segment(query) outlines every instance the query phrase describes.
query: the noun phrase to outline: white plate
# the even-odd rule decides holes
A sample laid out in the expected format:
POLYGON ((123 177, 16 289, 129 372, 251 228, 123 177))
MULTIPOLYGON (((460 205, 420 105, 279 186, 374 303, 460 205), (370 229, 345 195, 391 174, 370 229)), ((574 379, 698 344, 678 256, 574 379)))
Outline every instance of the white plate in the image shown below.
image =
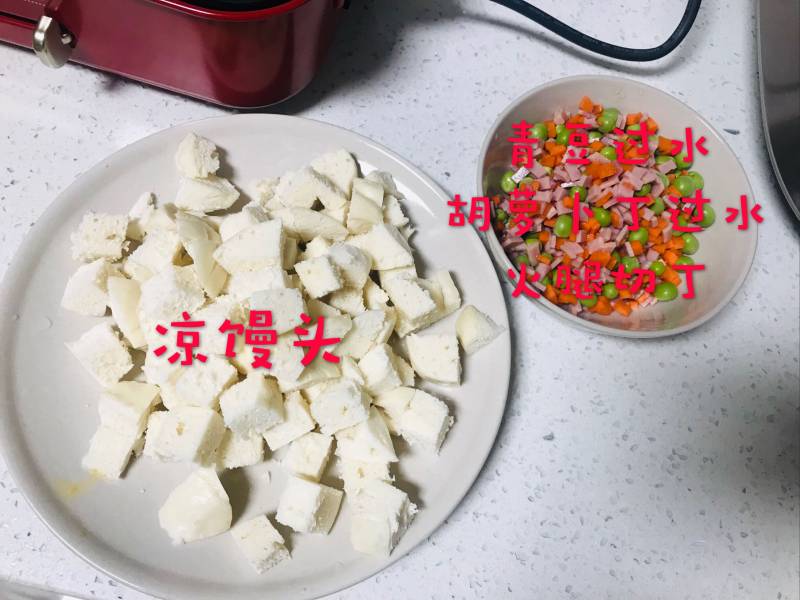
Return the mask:
MULTIPOLYGON (((506 308, 493 265, 473 229, 447 226, 447 196, 434 182, 388 150, 353 133, 326 124, 285 116, 239 115, 186 124, 159 133, 123 149, 84 174, 58 198, 31 231, 6 275, 0 294, 0 355, 4 356, 0 397, 0 440, 12 475, 40 517, 77 554, 118 580, 153 595, 184 600, 227 599, 313 598, 342 589, 380 571, 430 535, 458 504, 476 478, 492 446, 504 411, 510 373, 510 342, 506 308), (172 157, 179 140, 190 130, 211 138, 223 148, 234 182, 244 187, 254 178, 276 175, 309 162, 314 156, 343 146, 355 154, 366 171, 376 168, 393 173, 407 199, 403 202, 418 232, 411 240, 427 271, 441 267, 453 271, 466 303, 473 303, 507 329, 490 347, 465 360, 465 381, 460 388, 429 387, 449 402, 457 420, 437 458, 403 448, 399 482, 422 508, 409 531, 388 560, 369 558, 352 551, 348 538, 349 512, 346 502, 330 536, 290 534, 288 542, 294 558, 261 577, 253 572, 228 535, 174 548, 158 525, 157 511, 170 491, 191 471, 190 465, 161 465, 144 458, 137 459, 121 482, 92 482, 81 469, 80 461, 98 421, 96 402, 99 389, 63 345, 78 337, 96 321, 65 312, 58 306, 66 281, 77 265, 69 257, 69 235, 87 209, 125 213, 140 192, 151 190, 168 202, 178 186, 172 157)), ((224 474, 223 483, 231 491, 235 520, 275 510, 285 475, 275 462, 224 474)), ((454 315, 436 328, 454 328, 454 315)))

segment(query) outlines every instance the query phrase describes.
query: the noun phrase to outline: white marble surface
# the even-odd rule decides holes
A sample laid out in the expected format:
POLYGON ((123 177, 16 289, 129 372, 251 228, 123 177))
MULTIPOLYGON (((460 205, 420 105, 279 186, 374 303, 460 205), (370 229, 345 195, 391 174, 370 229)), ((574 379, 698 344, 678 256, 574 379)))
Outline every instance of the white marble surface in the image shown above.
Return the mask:
MULTIPOLYGON (((373 598, 798 599, 798 236, 773 182, 763 143, 758 111, 753 0, 706 0, 696 27, 679 53, 657 64, 629 67, 591 59, 484 0, 384 0, 354 3, 324 71, 301 96, 273 110, 332 122, 373 138, 414 161, 452 193, 472 194, 478 148, 490 123, 511 98, 548 79, 580 73, 620 72, 657 86, 687 101, 723 133, 745 166, 764 215, 754 267, 741 292, 718 318, 686 336, 652 343, 612 339, 570 330, 525 301, 510 301, 516 336, 515 372, 506 418, 494 451, 470 495, 427 542, 387 571, 335 597, 350 600, 373 598)), ((48 71, 26 52, 4 46, 0 48, 0 271, 4 271, 26 231, 62 188, 104 156, 145 135, 180 122, 220 114, 225 110, 78 67, 48 71)), ((0 575, 106 599, 140 600, 146 596, 123 588, 74 557, 34 516, 0 462, 0 575)), ((684 2, 574 1, 538 0, 536 4, 611 40, 648 46, 675 25, 684 2)))

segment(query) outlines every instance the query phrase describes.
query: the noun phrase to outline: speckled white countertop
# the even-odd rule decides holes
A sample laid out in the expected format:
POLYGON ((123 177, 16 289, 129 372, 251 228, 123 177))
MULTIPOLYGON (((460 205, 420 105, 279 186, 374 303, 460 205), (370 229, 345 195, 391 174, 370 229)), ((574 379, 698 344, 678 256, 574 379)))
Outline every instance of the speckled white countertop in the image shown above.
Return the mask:
MULTIPOLYGON (((514 375, 505 422, 488 463, 467 499, 428 541, 390 569, 335 597, 349 600, 378 598, 791 599, 798 599, 798 455, 799 349, 798 235, 773 181, 763 142, 758 108, 753 0, 706 0, 694 31, 678 54, 655 65, 626 67, 589 58, 484 0, 386 0, 354 3, 322 74, 301 96, 273 110, 332 122, 373 138, 413 161, 452 193, 472 194, 478 148, 491 121, 512 98, 539 83, 566 75, 615 71, 655 85, 688 102, 723 133, 744 165, 763 209, 755 264, 741 292, 720 316, 691 334, 653 343, 613 339, 571 330, 525 301, 510 301, 515 330, 536 334, 516 337, 514 375)), ((62 188, 106 155, 143 136, 181 122, 219 114, 225 110, 75 66, 48 71, 28 52, 4 46, 0 48, 0 272, 4 271, 24 234, 62 188)), ((0 461, 0 576, 52 586, 84 596, 130 600, 146 598, 117 584, 73 556, 34 516, 0 461)), ((537 0, 536 4, 611 40, 650 46, 676 23, 684 2, 597 0, 567 2, 537 0)))

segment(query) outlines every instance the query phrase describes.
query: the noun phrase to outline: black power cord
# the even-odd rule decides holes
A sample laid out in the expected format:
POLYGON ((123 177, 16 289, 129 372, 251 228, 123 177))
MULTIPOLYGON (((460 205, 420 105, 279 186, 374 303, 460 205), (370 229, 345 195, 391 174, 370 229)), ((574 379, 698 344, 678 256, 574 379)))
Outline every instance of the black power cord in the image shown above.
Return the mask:
POLYGON ((583 48, 598 54, 612 58, 626 61, 643 62, 656 60, 669 54, 681 43, 691 29, 700 8, 701 0, 688 0, 687 6, 679 24, 666 41, 656 47, 640 49, 629 48, 608 43, 585 34, 579 31, 523 0, 491 0, 494 2, 510 9, 530 19, 559 36, 583 48))

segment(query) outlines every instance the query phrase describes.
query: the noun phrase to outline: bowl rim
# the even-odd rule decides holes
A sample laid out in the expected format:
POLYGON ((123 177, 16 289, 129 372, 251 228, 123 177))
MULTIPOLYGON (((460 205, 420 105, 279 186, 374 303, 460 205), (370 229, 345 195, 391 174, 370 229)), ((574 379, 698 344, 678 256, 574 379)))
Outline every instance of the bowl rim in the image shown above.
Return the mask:
MULTIPOLYGON (((686 109, 702 124, 715 139, 715 143, 719 143, 727 149, 744 177, 748 195, 753 198, 753 190, 746 172, 740 160, 731 147, 713 126, 699 113, 680 99, 654 86, 635 80, 620 76, 601 74, 584 74, 564 77, 552 80, 537 86, 515 97, 502 111, 492 123, 482 143, 477 166, 477 190, 484 194, 484 179, 483 168, 489 147, 500 124, 520 106, 524 101, 545 91, 568 83, 584 81, 588 84, 599 80, 650 91, 666 96, 682 105, 686 109)), ((691 322, 676 327, 652 331, 627 330, 586 320, 574 315, 552 303, 543 296, 537 298, 525 297, 539 308, 561 319, 571 326, 581 329, 617 337, 640 339, 650 339, 668 337, 684 333, 701 326, 716 316, 726 307, 741 288, 752 267, 757 245, 757 224, 752 223, 752 234, 747 236, 749 245, 746 263, 739 276, 725 295, 713 308, 691 322)), ((502 274, 507 273, 509 269, 519 272, 504 251, 492 226, 483 233, 492 255, 502 274)))

